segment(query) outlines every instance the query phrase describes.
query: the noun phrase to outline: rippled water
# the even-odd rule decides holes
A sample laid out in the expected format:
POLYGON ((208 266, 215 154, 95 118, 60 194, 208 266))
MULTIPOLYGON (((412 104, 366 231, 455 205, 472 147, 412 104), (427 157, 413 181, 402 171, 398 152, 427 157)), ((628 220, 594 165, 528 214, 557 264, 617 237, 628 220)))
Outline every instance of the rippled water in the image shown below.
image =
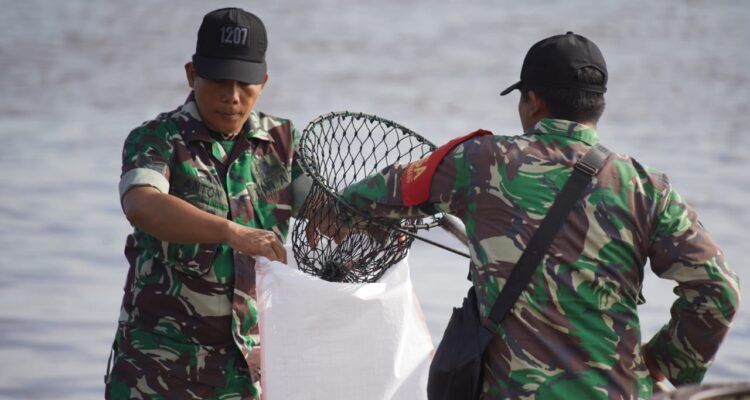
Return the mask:
MULTIPOLYGON (((599 128, 603 143, 668 173, 676 187, 694 205, 742 279, 750 282, 750 273, 744 264, 750 221, 750 140, 743 129, 750 111, 750 57, 747 43, 750 36, 750 2, 716 1, 541 2, 458 1, 368 2, 292 0, 241 4, 261 16, 268 27, 270 81, 257 108, 293 119, 300 128, 319 114, 342 109, 368 112, 396 120, 437 143, 480 127, 507 134, 520 132, 516 111, 517 96, 498 97, 498 91, 516 80, 527 47, 544 37, 574 29, 599 43, 610 67, 608 106, 599 128)), ((0 0, 0 142, 0 399, 78 399, 101 398, 107 353, 115 328, 127 266, 122 250, 129 227, 119 208, 117 187, 122 140, 133 126, 181 103, 188 94, 182 67, 194 50, 195 33, 204 13, 226 4, 202 1, 120 2, 0 0)), ((413 279, 434 338, 438 341, 452 306, 457 304, 468 286, 464 259, 417 243, 410 258, 413 279)), ((706 380, 713 381, 748 379, 750 368, 750 313, 743 309, 706 380)), ((667 320, 672 284, 647 273, 647 305, 641 310, 644 337, 653 333, 667 320)), ((427 236, 459 246, 438 231, 427 236)))

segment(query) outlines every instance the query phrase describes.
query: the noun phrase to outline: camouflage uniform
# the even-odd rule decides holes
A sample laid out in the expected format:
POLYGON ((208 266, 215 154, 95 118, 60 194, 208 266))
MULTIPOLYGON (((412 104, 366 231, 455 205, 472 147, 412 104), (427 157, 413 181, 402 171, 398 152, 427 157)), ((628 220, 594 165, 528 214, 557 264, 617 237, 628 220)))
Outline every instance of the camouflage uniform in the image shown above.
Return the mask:
MULTIPOLYGON (((672 318, 648 343, 660 368, 674 384, 700 382, 726 333, 739 303, 738 277, 727 266, 723 254, 696 217, 695 212, 671 186, 666 176, 645 166, 630 157, 615 153, 573 211, 537 268, 537 272, 499 328, 485 355, 483 398, 549 398, 644 399, 651 397, 653 383, 641 356, 641 336, 636 306, 644 267, 648 257, 652 270, 661 278, 675 280, 678 298, 672 307, 672 318)), ((345 190, 344 197, 358 207, 383 216, 412 216, 436 210, 455 214, 465 223, 470 244, 472 280, 478 295, 481 313, 485 319, 517 260, 572 171, 573 164, 599 139, 595 130, 571 121, 544 119, 523 136, 477 136, 459 145, 442 161, 432 179, 427 202, 418 206, 405 207, 403 191, 412 179, 404 172, 407 166, 393 166, 345 190)))
MULTIPOLYGON (((260 392, 257 360, 250 365, 251 350, 259 351, 255 286, 254 258, 234 252, 226 243, 198 244, 180 244, 164 242, 137 228, 127 239, 125 254, 130 264, 116 338, 117 349, 107 388, 107 398, 163 398, 168 391, 170 399, 195 398, 258 398, 260 392)), ((182 199, 204 211, 230 219, 239 224, 273 231, 284 242, 294 206, 290 182, 302 174, 293 158, 297 134, 292 122, 253 111, 229 154, 211 135, 201 120, 192 93, 186 103, 174 111, 162 114, 131 132, 125 142, 120 190, 121 195, 134 186, 151 186, 182 199)))

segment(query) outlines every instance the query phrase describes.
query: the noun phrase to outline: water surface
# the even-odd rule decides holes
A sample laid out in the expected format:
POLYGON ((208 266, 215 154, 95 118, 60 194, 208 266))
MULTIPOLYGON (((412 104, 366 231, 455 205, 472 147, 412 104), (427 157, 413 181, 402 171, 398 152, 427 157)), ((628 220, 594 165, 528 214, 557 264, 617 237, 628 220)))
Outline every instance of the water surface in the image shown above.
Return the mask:
MULTIPOLYGON (((603 2, 580 0, 562 2, 440 1, 386 1, 370 2, 290 0, 240 3, 262 17, 269 29, 269 81, 258 108, 293 120, 301 128, 318 115, 334 110, 365 111, 398 121, 437 143, 482 127, 502 134, 518 134, 517 94, 499 98, 499 91, 517 80, 524 53, 539 38, 572 30, 592 38, 602 49, 610 69, 608 107, 598 129, 605 145, 668 173, 677 189, 694 205, 742 280, 750 281, 745 259, 750 221, 750 140, 744 129, 750 110, 750 52, 750 3, 739 1, 651 1, 603 2)), ((127 265, 121 251, 130 228, 120 210, 117 191, 122 143, 130 128, 182 103, 188 92, 182 67, 194 50, 195 32, 204 13, 228 4, 202 1, 121 2, 0 0, 0 119, 0 272, 0 399, 101 399, 107 354, 116 325, 127 265)), ((417 243, 411 255, 412 276, 435 341, 439 340, 452 306, 457 305, 468 286, 464 259, 417 243)), ((748 379, 750 363, 750 313, 744 307, 708 375, 707 381, 748 379)), ((668 319, 673 285, 647 272, 645 293, 649 301, 641 310, 644 337, 649 337, 668 319)), ((439 231, 426 236, 459 246, 439 231)))

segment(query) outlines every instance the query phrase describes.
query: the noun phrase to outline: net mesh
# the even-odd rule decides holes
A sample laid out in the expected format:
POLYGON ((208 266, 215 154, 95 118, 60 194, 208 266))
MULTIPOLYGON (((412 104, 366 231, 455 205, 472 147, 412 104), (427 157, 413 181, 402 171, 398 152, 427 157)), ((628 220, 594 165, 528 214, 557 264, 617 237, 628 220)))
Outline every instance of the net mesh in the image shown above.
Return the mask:
POLYGON ((314 183, 308 196, 301 208, 292 233, 292 242, 295 258, 300 270, 329 281, 342 282, 375 282, 391 266, 405 257, 413 240, 412 236, 405 236, 393 228, 400 228, 412 232, 422 228, 429 228, 440 224, 439 216, 432 216, 421 219, 378 219, 354 209, 341 199, 339 193, 345 188, 395 163, 406 164, 424 157, 435 148, 433 144, 407 128, 388 120, 366 114, 349 112, 337 112, 322 116, 311 122, 303 132, 299 149, 299 160, 306 173, 312 177, 314 183), (338 242, 326 236, 316 236, 311 240, 308 227, 311 220, 329 220, 332 227, 328 232, 350 232, 338 242))

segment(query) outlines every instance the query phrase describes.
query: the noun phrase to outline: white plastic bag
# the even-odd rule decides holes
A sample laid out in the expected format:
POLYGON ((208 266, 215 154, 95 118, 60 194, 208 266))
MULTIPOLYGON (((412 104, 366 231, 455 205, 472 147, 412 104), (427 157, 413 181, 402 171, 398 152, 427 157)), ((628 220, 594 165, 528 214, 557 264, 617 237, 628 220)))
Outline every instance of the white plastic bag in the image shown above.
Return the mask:
POLYGON ((434 350, 430 335, 411 283, 408 264, 405 260, 390 268, 378 282, 365 284, 332 283, 313 277, 281 263, 261 258, 256 265, 261 352, 262 390, 264 400, 345 399, 372 400, 395 399, 413 400, 426 399, 426 384, 429 366, 434 350))

